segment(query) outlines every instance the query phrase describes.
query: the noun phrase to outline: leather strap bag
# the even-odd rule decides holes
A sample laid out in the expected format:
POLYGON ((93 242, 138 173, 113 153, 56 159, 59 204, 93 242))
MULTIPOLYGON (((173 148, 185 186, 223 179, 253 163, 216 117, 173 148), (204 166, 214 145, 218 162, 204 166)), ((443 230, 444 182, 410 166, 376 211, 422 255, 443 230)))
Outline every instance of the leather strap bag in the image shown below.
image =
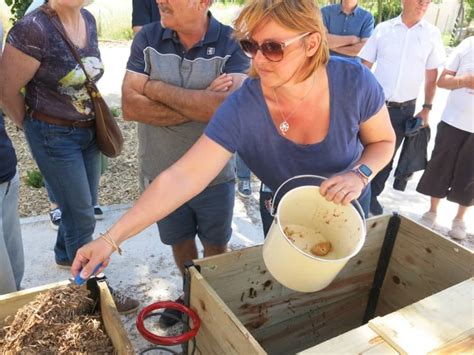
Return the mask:
POLYGON ((40 8, 48 17, 53 25, 63 38, 68 45, 74 57, 81 67, 86 77, 85 86, 93 104, 95 115, 95 122, 97 142, 100 150, 105 156, 113 158, 118 156, 122 150, 124 141, 120 129, 107 104, 101 95, 97 87, 87 72, 78 53, 74 44, 70 40, 66 34, 63 26, 59 20, 57 13, 46 4, 40 8))

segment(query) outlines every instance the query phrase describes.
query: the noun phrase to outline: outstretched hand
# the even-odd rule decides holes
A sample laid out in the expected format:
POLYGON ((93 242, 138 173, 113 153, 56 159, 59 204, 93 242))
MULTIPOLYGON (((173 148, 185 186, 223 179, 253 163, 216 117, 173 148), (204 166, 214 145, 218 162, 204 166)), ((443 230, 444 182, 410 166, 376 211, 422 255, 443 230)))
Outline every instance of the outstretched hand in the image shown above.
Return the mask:
POLYGON ((86 279, 90 277, 96 266, 102 263, 102 267, 99 268, 96 273, 99 273, 107 267, 110 261, 110 257, 114 250, 108 243, 101 238, 98 238, 80 248, 77 252, 71 268, 71 272, 74 278, 80 273, 81 278, 86 279))
POLYGON ((327 201, 331 201, 337 204, 348 205, 352 201, 356 199, 360 196, 363 189, 365 185, 364 184, 360 177, 359 177, 353 172, 350 171, 339 175, 336 175, 324 181, 323 182, 320 187, 320 191, 321 195, 325 197, 327 201))

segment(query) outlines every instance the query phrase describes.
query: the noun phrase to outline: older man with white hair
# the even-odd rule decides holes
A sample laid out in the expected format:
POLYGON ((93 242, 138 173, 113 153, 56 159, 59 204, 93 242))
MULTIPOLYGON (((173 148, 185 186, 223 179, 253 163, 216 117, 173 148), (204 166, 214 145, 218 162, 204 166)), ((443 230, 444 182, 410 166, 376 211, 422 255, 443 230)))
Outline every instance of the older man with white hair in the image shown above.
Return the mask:
MULTIPOLYGON (((214 112, 227 96, 239 86, 245 77, 242 73, 248 69, 249 61, 232 35, 232 28, 219 23, 208 10, 213 0, 157 0, 162 21, 145 25, 134 39, 122 90, 123 110, 125 119, 139 122, 138 128, 140 169, 140 183, 144 188, 163 171, 180 159, 202 134, 214 112)), ((163 244, 171 245, 176 263, 182 274, 185 262, 199 257, 195 240, 196 234, 203 244, 205 257, 225 252, 232 233, 231 227, 234 202, 234 172, 232 166, 227 165, 210 185, 191 200, 178 208, 170 215, 157 224, 163 244)), ((175 318, 167 317, 169 310, 160 318, 160 325, 166 327, 176 323, 175 318)))

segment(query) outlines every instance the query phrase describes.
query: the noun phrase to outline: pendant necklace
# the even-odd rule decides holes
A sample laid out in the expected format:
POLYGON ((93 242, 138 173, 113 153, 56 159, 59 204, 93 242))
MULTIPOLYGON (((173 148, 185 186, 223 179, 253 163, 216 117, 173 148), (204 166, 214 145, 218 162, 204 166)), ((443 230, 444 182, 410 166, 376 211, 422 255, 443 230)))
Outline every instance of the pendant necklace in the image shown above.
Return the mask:
POLYGON ((307 97, 314 87, 315 83, 315 74, 313 74, 313 80, 312 84, 310 88, 306 93, 298 102, 292 112, 286 116, 284 115, 280 104, 276 93, 276 89, 272 87, 272 90, 278 109, 283 120, 280 124, 279 127, 280 131, 282 135, 286 135, 290 128, 289 120, 293 114, 297 111, 301 104, 307 97))

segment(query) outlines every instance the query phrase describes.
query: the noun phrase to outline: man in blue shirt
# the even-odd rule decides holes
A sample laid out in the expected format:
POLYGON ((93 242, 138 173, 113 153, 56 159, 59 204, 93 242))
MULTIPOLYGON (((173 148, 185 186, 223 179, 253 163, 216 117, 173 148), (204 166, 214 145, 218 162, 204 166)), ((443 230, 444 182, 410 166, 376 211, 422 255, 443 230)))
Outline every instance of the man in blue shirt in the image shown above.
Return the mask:
POLYGON ((374 19, 371 13, 359 7, 356 0, 341 0, 341 4, 328 5, 321 9, 324 23, 328 32, 327 37, 331 55, 337 55, 347 57, 355 58, 365 43, 371 35, 374 28, 374 19))
POLYGON ((160 15, 157 4, 156 0, 133 0, 132 25, 132 29, 135 35, 145 25, 153 22, 160 21, 160 15))
MULTIPOLYGON (((140 187, 146 187, 162 172, 179 160, 200 137, 217 108, 231 92, 240 86, 250 63, 232 34, 233 29, 216 21, 208 10, 213 0, 190 1, 186 0, 177 0, 166 3, 159 2, 161 21, 148 24, 135 36, 122 88, 122 105, 125 120, 138 121, 139 162, 140 187)), ((204 257, 225 252, 232 233, 231 227, 235 194, 233 165, 228 164, 212 182, 201 192, 158 223, 160 238, 164 244, 171 245, 176 264, 183 274, 185 262, 198 257, 195 239, 197 235, 204 246, 204 257)), ((177 322, 164 313, 159 324, 165 327, 177 322)))

